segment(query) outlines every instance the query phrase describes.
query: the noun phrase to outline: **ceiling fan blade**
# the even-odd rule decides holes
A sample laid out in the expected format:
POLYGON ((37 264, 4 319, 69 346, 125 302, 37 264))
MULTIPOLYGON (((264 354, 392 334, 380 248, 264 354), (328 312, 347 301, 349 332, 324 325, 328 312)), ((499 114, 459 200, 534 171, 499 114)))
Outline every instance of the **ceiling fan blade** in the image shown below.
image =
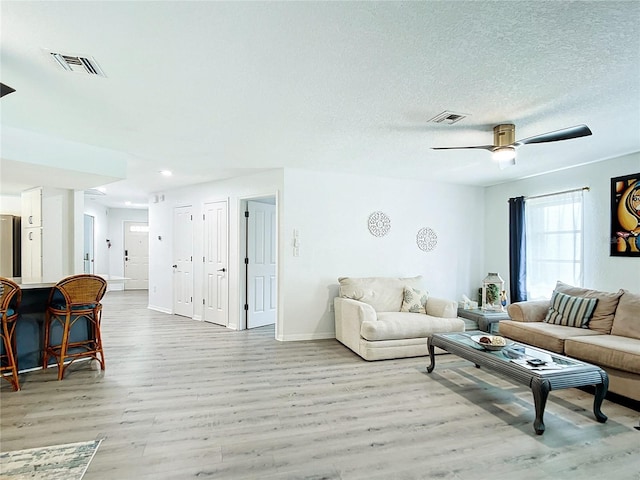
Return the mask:
POLYGON ((432 149, 437 150, 458 149, 482 149, 486 150, 491 151, 496 147, 492 145, 484 145, 482 146, 470 146, 448 147, 431 147, 432 149))
POLYGON ((2 83, 0 83, 0 97, 2 97, 13 92, 15 92, 15 89, 9 86, 2 83))
POLYGON ((514 146, 518 146, 528 144, 544 143, 565 140, 592 135, 591 130, 585 125, 579 125, 567 128, 519 140, 514 143, 514 146))

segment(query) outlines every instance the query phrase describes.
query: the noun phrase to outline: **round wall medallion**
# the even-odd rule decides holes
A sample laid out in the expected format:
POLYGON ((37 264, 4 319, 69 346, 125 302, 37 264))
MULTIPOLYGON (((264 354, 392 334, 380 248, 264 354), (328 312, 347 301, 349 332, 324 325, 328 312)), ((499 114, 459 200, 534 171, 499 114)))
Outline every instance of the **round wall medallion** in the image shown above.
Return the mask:
POLYGON ((424 251, 430 251, 436 248, 437 242, 437 235, 430 227, 426 227, 419 230, 416 237, 416 241, 419 248, 424 251))
POLYGON ((373 213, 369 216, 368 223, 368 228, 371 234, 375 236, 380 237, 385 236, 389 232, 391 225, 390 218, 382 212, 378 211, 373 213))

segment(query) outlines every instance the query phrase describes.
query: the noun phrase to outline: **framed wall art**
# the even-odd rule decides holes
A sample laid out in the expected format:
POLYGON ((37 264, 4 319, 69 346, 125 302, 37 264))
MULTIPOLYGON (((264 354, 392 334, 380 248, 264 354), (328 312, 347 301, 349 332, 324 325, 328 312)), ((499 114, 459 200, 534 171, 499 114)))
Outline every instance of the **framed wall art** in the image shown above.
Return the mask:
POLYGON ((640 257, 640 173, 611 178, 611 213, 610 256, 640 257))

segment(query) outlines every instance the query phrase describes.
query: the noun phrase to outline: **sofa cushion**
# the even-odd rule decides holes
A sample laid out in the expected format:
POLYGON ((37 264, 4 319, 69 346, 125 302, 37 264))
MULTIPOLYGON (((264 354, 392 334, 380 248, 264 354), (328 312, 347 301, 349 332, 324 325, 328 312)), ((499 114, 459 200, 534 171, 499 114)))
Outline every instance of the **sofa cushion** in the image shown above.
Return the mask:
POLYGON ((421 313, 426 314, 426 305, 428 297, 428 291, 408 286, 405 286, 403 293, 403 300, 400 311, 402 312, 421 313))
POLYGON ((558 353, 564 353, 564 344, 566 339, 576 336, 596 336, 603 335, 599 332, 587 329, 581 329, 542 322, 522 322, 510 320, 499 321, 499 331, 501 335, 516 341, 535 346, 558 353))
POLYGON ((464 320, 457 318, 446 318, 434 317, 424 314, 400 312, 379 312, 376 321, 362 321, 360 335, 367 340, 373 341, 415 338, 425 338, 434 333, 453 332, 460 332, 464 331, 464 320))
POLYGON ((616 293, 612 293, 571 286, 560 281, 556 284, 555 290, 568 295, 589 298, 598 298, 598 303, 594 311, 591 319, 588 324, 588 328, 606 334, 610 333, 619 299, 623 292, 621 289, 616 293))
POLYGON ((340 289, 339 293, 341 297, 353 299, 369 304, 374 308, 376 312, 399 312, 402 304, 404 287, 409 286, 418 288, 422 288, 422 276, 406 278, 380 277, 366 277, 362 278, 352 277, 342 277, 338 279, 340 285, 340 289))
POLYGON ((552 296, 548 312, 545 319, 545 322, 553 324, 581 328, 587 325, 598 302, 597 298, 587 298, 571 296, 554 290, 552 296))
POLYGON ((566 340, 565 345, 566 354, 570 356, 586 362, 633 373, 640 374, 640 340, 638 339, 614 335, 598 335, 586 337, 576 337, 566 340))
POLYGON ((634 294, 628 291, 624 290, 619 302, 615 315, 611 334, 638 339, 640 339, 640 295, 634 294))

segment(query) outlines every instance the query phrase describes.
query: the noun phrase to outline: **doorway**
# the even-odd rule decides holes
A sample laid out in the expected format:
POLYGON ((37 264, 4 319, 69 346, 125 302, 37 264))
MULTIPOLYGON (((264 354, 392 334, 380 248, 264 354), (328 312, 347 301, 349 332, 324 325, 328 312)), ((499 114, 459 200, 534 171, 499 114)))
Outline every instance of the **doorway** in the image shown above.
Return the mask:
POLYGON ((244 307, 246 314, 246 328, 254 328, 267 325, 275 324, 277 315, 277 231, 276 198, 272 197, 258 198, 246 201, 244 213, 245 219, 245 287, 244 298, 246 299, 244 307))
POLYGON ((193 318, 193 312, 193 225, 192 206, 184 206, 174 208, 173 243, 174 254, 173 273, 173 308, 174 314, 193 318))
POLYGON ((125 280, 125 290, 133 290, 148 289, 149 253, 149 230, 148 223, 124 221, 124 275, 127 280, 125 280))
POLYGON ((84 234, 83 257, 83 273, 88 274, 95 274, 94 251, 94 217, 90 215, 84 214, 84 234))

